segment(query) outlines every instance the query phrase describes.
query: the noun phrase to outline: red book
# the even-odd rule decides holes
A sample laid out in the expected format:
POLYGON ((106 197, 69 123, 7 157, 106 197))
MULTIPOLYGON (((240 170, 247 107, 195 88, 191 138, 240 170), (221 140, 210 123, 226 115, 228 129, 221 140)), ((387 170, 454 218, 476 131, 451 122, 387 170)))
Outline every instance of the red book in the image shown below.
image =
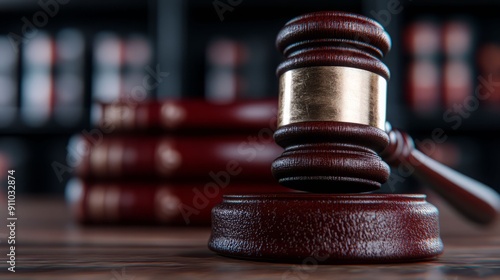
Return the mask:
POLYGON ((207 49, 207 71, 205 81, 205 96, 207 100, 222 102, 232 101, 243 98, 244 94, 248 86, 244 72, 249 60, 249 51, 248 47, 244 42, 223 38, 218 38, 209 43, 207 49))
POLYGON ((424 57, 428 58, 436 56, 440 52, 441 46, 441 28, 439 24, 435 20, 431 19, 420 19, 410 23, 405 29, 403 42, 406 48, 407 52, 411 55, 415 57, 424 57))
POLYGON ((289 190, 272 182, 261 184, 238 184, 218 185, 213 182, 203 183, 175 184, 147 183, 85 183, 80 180, 74 179, 69 182, 66 189, 66 196, 76 220, 82 223, 99 224, 153 224, 198 226, 210 224, 211 210, 214 206, 222 201, 222 194, 228 194, 261 193, 266 192, 288 192, 289 190))
POLYGON ((500 44, 487 42, 478 49, 477 60, 480 74, 478 77, 478 82, 476 95, 483 103, 487 107, 492 107, 492 109, 497 110, 500 106, 500 86, 497 81, 500 81, 500 44))
POLYGON ((274 143, 271 132, 266 134, 219 136, 181 137, 157 137, 147 136, 137 137, 131 136, 127 137, 117 136, 93 137, 89 135, 81 135, 71 140, 68 149, 70 154, 67 156, 75 162, 75 170, 78 176, 86 178, 105 178, 109 179, 128 178, 138 178, 145 181, 149 181, 153 178, 163 178, 183 180, 189 179, 206 180, 227 177, 231 180, 256 180, 260 181, 273 180, 271 172, 271 163, 281 154, 282 149, 274 143))
POLYGON ((416 113, 423 115, 435 113, 440 108, 440 73, 436 61, 432 59, 419 59, 409 64, 408 75, 406 87, 407 93, 407 99, 410 106, 416 113))
POLYGON ((464 104, 469 96, 471 97, 474 92, 473 87, 473 81, 471 69, 470 65, 463 60, 459 59, 450 59, 444 64, 443 77, 443 102, 446 109, 454 108, 455 105, 459 105, 464 104))
POLYGON ((205 100, 190 99, 192 100, 174 100, 120 103, 100 104, 100 109, 94 118, 94 123, 106 133, 117 131, 132 131, 151 129, 155 129, 163 131, 205 131, 212 132, 216 130, 229 131, 258 131, 263 129, 272 130, 276 129, 277 99, 245 101, 236 101, 229 103, 211 103, 205 100))

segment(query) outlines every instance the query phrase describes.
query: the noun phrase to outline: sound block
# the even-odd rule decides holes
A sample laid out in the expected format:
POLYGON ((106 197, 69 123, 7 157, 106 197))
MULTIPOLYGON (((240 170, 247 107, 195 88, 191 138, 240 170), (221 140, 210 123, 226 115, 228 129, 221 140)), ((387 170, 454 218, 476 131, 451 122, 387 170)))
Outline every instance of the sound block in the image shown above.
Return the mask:
POLYGON ((442 253, 443 247, 439 234, 438 210, 425 200, 426 195, 386 194, 321 194, 299 193, 276 193, 272 194, 238 195, 225 195, 222 203, 212 209, 212 232, 209 242, 209 248, 219 254, 230 257, 262 261, 294 263, 383 263, 416 261, 432 259, 442 253))

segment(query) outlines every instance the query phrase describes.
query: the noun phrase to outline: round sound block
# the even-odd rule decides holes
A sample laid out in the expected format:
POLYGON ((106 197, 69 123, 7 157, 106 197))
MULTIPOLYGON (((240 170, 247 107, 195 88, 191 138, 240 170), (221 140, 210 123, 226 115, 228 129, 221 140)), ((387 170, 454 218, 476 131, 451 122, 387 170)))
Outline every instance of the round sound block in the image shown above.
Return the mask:
POLYGON ((212 232, 208 247, 219 254, 230 257, 264 261, 301 263, 381 263, 415 261, 432 259, 442 253, 443 247, 439 234, 438 209, 425 201, 426 195, 380 194, 341 194, 280 193, 274 194, 240 195, 225 195, 221 204, 212 209, 212 232))

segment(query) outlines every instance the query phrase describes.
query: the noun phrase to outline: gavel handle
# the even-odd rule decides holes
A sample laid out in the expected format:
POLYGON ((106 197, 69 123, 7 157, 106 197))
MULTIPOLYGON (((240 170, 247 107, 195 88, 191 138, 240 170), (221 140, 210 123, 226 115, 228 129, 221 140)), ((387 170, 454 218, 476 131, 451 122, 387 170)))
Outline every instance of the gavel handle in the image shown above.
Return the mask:
POLYGON ((476 223, 486 225, 492 223, 497 217, 500 212, 500 195, 495 191, 489 187, 442 164, 434 160, 415 149, 411 138, 405 133, 394 130, 390 132, 391 143, 390 146, 381 156, 387 155, 388 163, 394 166, 398 166, 403 161, 410 164, 414 169, 414 174, 419 178, 427 183, 433 190, 439 194, 467 218, 476 223), (398 146, 391 146, 395 140, 398 146), (391 135, 393 131, 397 135, 391 135), (399 157, 396 161, 394 156, 399 157))
POLYGON ((459 211, 466 217, 475 222, 482 224, 488 224, 494 221, 500 211, 500 198, 497 192, 485 185, 446 166, 430 158, 419 151, 415 149, 409 154, 408 162, 415 163, 415 175, 424 181, 459 211))

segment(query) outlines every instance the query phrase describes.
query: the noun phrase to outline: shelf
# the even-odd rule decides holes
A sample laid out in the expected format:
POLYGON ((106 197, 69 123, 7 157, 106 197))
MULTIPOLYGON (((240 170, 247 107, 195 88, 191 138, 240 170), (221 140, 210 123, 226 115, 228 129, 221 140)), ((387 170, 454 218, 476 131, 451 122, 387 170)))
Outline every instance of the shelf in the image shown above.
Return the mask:
POLYGON ((446 111, 435 113, 429 116, 424 116, 414 113, 408 113, 407 118, 407 129, 413 131, 425 132, 434 130, 436 128, 440 128, 447 132, 450 132, 454 134, 469 134, 472 136, 477 137, 486 136, 491 137, 490 132, 495 132, 500 131, 500 108, 496 110, 490 109, 489 110, 481 109, 476 111, 466 112, 466 111, 461 115, 457 113, 453 114, 446 114, 446 111), (484 131, 489 134, 485 136, 484 131))
MULTIPOLYGON (((101 10, 105 9, 110 10, 124 10, 122 9, 132 10, 140 8, 144 8, 148 6, 148 1, 136 0, 132 1, 114 0, 108 0, 104 1, 98 0, 64 0, 66 1, 61 1, 62 3, 67 2, 66 4, 59 4, 60 7, 64 7, 64 9, 71 10, 76 10, 85 9, 94 10, 98 9, 101 10)), ((38 0, 0 0, 0 8, 3 12, 12 11, 20 11, 24 12, 32 10, 36 10, 41 8, 38 0)))
POLYGON ((19 119, 17 119, 9 125, 5 127, 0 127, 0 134, 2 137, 7 136, 19 136, 28 137, 45 135, 50 136, 58 136, 67 137, 75 133, 81 132, 83 130, 89 127, 89 123, 79 122, 78 124, 70 126, 64 126, 53 120, 48 121, 48 122, 41 126, 29 126, 19 119))

